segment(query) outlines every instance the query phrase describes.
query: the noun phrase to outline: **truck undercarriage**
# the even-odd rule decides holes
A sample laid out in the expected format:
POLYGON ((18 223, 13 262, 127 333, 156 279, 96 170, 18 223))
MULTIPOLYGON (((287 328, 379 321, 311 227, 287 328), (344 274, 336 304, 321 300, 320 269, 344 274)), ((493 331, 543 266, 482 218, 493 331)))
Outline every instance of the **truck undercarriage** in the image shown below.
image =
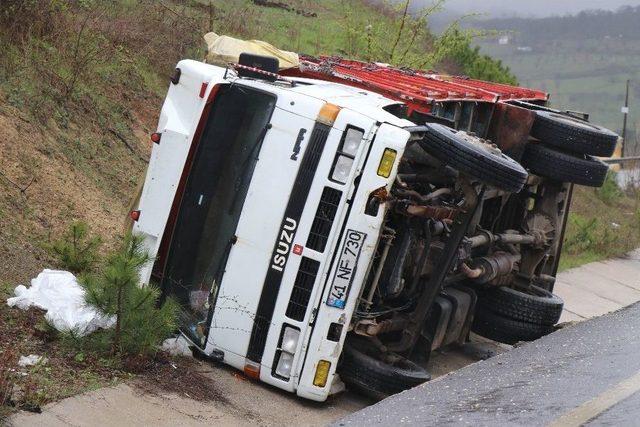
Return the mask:
MULTIPOLYGON (((400 363, 409 383, 402 386, 386 380, 370 391, 394 393, 427 376, 417 365, 407 371, 407 359, 419 364, 426 362, 431 351, 446 345, 465 342, 471 330, 487 337, 510 343, 537 338, 549 332, 560 317, 562 305, 550 292, 553 282, 548 263, 553 246, 557 244, 569 186, 528 177, 515 167, 504 182, 506 189, 486 185, 487 181, 497 182, 506 178, 508 169, 486 167, 482 172, 483 181, 477 179, 478 172, 462 164, 455 169, 437 158, 429 137, 437 128, 433 125, 420 140, 413 143, 401 161, 398 177, 390 194, 378 194, 371 198, 371 210, 379 203, 388 203, 389 209, 384 228, 359 306, 354 316, 341 371, 343 380, 353 383, 352 374, 359 372, 349 361, 362 365, 362 357, 369 356, 388 364, 391 377, 398 377, 394 363, 400 363), (508 288, 516 297, 533 298, 549 313, 538 312, 534 306, 511 307, 503 313, 493 313, 495 293, 503 294, 508 288), (512 314, 514 325, 496 323, 495 316, 512 314), (513 185, 524 188, 514 194, 513 185), (527 317, 526 309, 535 311, 527 317)), ((512 165, 488 145, 485 158, 496 157, 512 165)), ((468 143, 471 138, 466 134, 460 143, 468 143)), ((479 140, 473 144, 487 145, 479 140)))

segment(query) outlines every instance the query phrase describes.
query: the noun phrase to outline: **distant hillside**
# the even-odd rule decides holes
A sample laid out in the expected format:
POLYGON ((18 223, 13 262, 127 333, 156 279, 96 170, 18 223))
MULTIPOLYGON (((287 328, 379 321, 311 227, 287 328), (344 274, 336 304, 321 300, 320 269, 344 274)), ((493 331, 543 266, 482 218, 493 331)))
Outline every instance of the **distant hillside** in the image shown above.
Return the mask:
POLYGON ((544 50, 549 44, 553 44, 559 41, 571 41, 578 42, 588 40, 603 40, 613 38, 618 38, 628 40, 640 40, 640 7, 625 6, 616 11, 595 10, 585 11, 576 15, 558 16, 534 19, 522 18, 510 18, 479 20, 474 23, 478 28, 512 32, 516 43, 534 46, 539 50, 544 50))
POLYGON ((636 127, 640 126, 640 28, 640 7, 625 7, 615 12, 603 11, 591 11, 572 16, 554 17, 537 19, 512 18, 477 21, 470 23, 477 28, 500 30, 503 44, 499 44, 499 37, 480 40, 481 52, 502 60, 512 71, 523 85, 534 87, 550 92, 553 106, 590 113, 593 121, 620 132, 623 118, 620 109, 624 102, 625 86, 627 79, 631 80, 628 147, 628 152, 640 151, 640 141, 636 137, 636 127))
MULTIPOLYGON (((446 9, 462 14, 481 13, 491 18, 520 17, 535 17, 560 16, 570 14, 576 14, 584 10, 606 9, 614 11, 620 7, 631 4, 638 4, 638 0, 533 0, 529 1, 515 0, 446 0, 446 9)), ((412 0, 413 4, 425 6, 432 4, 434 0, 412 0)))

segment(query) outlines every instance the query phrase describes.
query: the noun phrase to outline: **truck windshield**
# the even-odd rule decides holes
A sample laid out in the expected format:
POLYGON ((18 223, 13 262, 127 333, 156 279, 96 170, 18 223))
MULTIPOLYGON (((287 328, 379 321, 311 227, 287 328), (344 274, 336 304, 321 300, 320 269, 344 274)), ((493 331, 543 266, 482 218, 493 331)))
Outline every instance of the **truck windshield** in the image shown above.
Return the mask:
POLYGON ((162 280, 162 288, 165 295, 175 298, 182 307, 180 322, 181 329, 196 343, 204 347, 208 331, 207 318, 213 305, 229 252, 235 240, 236 229, 263 139, 276 103, 276 96, 238 85, 224 85, 219 89, 197 148, 182 198, 162 280))

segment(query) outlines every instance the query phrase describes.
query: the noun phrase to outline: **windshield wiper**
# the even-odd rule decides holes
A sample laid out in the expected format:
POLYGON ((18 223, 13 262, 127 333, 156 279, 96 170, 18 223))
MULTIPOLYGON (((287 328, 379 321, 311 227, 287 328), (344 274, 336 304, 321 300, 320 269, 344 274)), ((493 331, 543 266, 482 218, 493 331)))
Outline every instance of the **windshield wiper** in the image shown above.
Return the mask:
POLYGON ((252 164, 251 160, 258 160, 258 150, 256 150, 261 144, 265 137, 268 130, 272 128, 272 123, 267 123, 263 128, 256 139, 247 157, 243 163, 242 163, 240 175, 236 181, 234 188, 234 195, 231 203, 229 209, 229 215, 233 212, 239 199, 239 189, 244 185, 247 178, 247 174, 248 166, 252 164))

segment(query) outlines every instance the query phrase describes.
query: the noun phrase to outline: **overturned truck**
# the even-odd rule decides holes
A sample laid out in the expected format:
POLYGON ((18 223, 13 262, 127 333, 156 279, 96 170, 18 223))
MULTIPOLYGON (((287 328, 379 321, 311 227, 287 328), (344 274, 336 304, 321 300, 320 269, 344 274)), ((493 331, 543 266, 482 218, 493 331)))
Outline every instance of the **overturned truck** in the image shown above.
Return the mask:
POLYGON ((134 213, 134 231, 144 236, 147 247, 156 259, 142 272, 142 280, 155 284, 182 305, 181 330, 197 352, 242 370, 249 376, 313 400, 322 401, 343 383, 377 397, 393 394, 430 379, 426 366, 432 350, 468 340, 470 331, 503 343, 532 340, 551 332, 561 314, 563 302, 552 293, 573 185, 601 186, 608 167, 594 156, 611 156, 617 141, 616 134, 588 122, 588 116, 548 109, 545 92, 334 58, 303 58, 299 67, 279 73, 275 59, 242 54, 239 64, 224 68, 189 60, 178 63, 162 110, 142 195, 134 213))

